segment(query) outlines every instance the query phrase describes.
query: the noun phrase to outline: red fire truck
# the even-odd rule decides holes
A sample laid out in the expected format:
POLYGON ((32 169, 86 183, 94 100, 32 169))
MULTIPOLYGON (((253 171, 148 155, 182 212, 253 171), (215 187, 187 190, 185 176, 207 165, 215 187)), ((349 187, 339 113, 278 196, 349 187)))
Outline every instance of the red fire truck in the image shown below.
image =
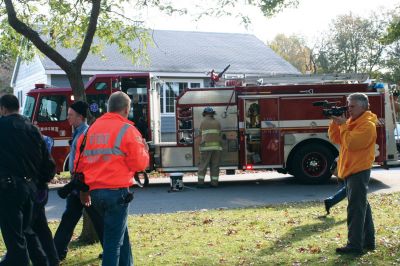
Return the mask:
MULTIPOLYGON (((303 80, 303 85, 286 78, 290 84, 258 85, 240 84, 240 86, 186 89, 176 98, 176 143, 164 143, 160 141, 160 80, 150 74, 117 74, 113 75, 95 75, 85 89, 92 114, 97 117, 106 111, 106 100, 111 92, 121 90, 131 96, 143 109, 142 132, 153 148, 151 168, 164 172, 179 172, 196 171, 199 160, 199 127, 201 122, 203 109, 210 105, 216 112, 216 117, 222 124, 222 168, 231 173, 238 169, 244 170, 259 169, 271 169, 290 174, 307 183, 318 183, 328 180, 331 176, 329 168, 334 159, 338 154, 338 147, 330 142, 327 135, 329 119, 323 113, 322 107, 313 105, 317 102, 328 102, 333 105, 342 106, 346 105, 346 97, 352 92, 363 92, 369 96, 371 109, 379 118, 377 129, 378 137, 376 145, 376 163, 385 166, 398 164, 398 155, 394 136, 395 124, 394 101, 386 88, 375 89, 365 83, 351 83, 347 80, 343 82, 337 79, 332 84, 328 80, 312 81, 303 80)), ((49 135, 55 139, 53 155, 56 160, 59 171, 67 170, 68 154, 68 141, 72 135, 72 130, 66 119, 66 109, 74 101, 70 89, 38 88, 30 91, 25 105, 24 114, 32 119, 45 135, 49 135)), ((130 119, 137 121, 132 115, 130 119)))

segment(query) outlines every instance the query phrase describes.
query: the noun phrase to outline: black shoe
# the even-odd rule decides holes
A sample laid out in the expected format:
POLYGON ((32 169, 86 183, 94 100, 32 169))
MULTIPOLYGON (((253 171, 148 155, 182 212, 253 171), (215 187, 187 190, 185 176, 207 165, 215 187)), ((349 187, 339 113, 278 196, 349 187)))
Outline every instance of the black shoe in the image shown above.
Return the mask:
POLYGON ((327 200, 324 200, 325 209, 327 213, 328 216, 330 214, 330 210, 331 206, 329 204, 327 200))
POLYGON ((343 246, 345 247, 336 248, 336 253, 341 254, 346 254, 361 255, 363 253, 362 250, 361 250, 347 246, 343 246))

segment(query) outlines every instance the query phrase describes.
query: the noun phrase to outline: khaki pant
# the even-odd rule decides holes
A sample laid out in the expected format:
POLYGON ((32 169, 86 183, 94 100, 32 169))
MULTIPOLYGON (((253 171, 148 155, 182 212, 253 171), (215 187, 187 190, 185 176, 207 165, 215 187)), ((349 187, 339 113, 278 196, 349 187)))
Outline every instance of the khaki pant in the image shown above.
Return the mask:
POLYGON ((200 182, 204 180, 207 170, 208 165, 210 168, 210 176, 212 181, 214 181, 218 182, 219 174, 219 168, 221 153, 221 151, 217 150, 211 151, 204 151, 200 152, 200 163, 198 169, 198 178, 200 182))

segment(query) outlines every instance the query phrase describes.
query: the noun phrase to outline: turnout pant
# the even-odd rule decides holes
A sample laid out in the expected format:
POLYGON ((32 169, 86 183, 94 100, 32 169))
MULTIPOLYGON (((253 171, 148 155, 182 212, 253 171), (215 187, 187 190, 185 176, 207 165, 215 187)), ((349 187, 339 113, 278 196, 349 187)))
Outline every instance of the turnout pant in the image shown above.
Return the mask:
POLYGON ((210 151, 204 151, 200 152, 200 163, 198 167, 198 179, 204 181, 208 166, 210 167, 210 177, 212 181, 218 181, 219 175, 219 167, 220 163, 221 151, 217 150, 212 150, 210 151))
POLYGON ((32 194, 27 180, 21 179, 15 179, 13 184, 7 185, 9 186, 3 185, 0 189, 0 228, 7 251, 6 257, 0 263, 1 266, 27 266, 30 264, 29 259, 26 240, 24 232, 31 224, 31 219, 33 203, 32 198, 32 194))
POLYGON ((367 199, 367 193, 371 170, 365 170, 349 176, 345 179, 348 201, 347 214, 348 236, 348 246, 356 249, 361 250, 366 246, 375 246, 375 235, 374 226, 371 209, 367 199))

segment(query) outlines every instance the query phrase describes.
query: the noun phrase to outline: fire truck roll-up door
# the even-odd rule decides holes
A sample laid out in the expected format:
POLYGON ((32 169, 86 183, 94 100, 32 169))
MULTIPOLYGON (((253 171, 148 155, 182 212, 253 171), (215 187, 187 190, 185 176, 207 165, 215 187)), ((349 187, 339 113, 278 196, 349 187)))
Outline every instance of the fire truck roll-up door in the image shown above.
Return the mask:
POLYGON ((187 89, 178 97, 176 106, 177 138, 177 143, 161 143, 155 146, 155 150, 156 158, 159 153, 160 157, 154 160, 159 163, 159 170, 166 172, 181 171, 197 171, 200 158, 199 146, 200 140, 199 132, 201 122, 203 118, 202 113, 205 107, 212 107, 216 113, 215 117, 221 124, 222 147, 221 162, 221 169, 231 171, 238 168, 239 147, 238 140, 237 106, 235 95, 235 91, 231 89, 212 90, 194 89, 187 89))

